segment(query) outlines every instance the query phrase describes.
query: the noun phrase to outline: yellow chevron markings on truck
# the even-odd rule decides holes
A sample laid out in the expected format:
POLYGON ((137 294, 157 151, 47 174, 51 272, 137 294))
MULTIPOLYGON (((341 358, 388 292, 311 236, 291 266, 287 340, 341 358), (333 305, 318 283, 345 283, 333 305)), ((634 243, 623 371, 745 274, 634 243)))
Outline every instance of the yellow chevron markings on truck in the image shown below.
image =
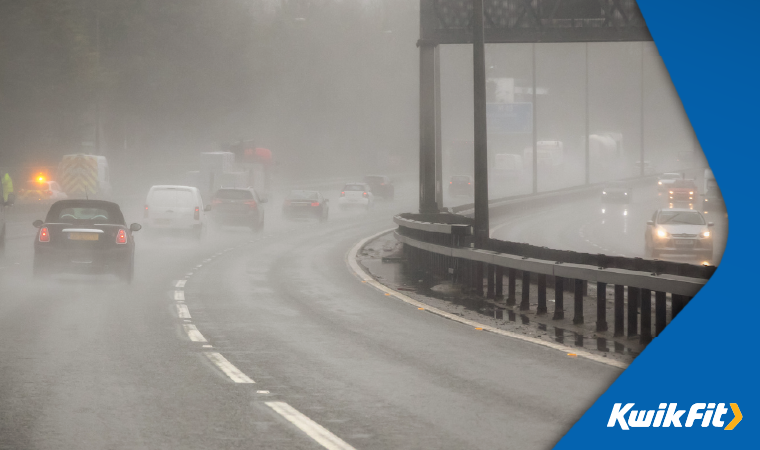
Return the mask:
POLYGON ((98 168, 97 159, 90 155, 79 154, 77 155, 65 155, 59 167, 59 175, 62 186, 68 195, 73 196, 95 195, 98 191, 98 168))

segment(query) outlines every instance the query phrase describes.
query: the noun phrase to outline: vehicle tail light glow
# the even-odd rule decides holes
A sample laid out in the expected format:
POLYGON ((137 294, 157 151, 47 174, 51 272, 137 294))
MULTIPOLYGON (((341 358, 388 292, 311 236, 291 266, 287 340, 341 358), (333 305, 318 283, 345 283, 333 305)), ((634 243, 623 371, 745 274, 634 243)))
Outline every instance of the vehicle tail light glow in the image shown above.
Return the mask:
POLYGON ((257 205, 256 201, 253 200, 249 201, 243 202, 251 208, 256 208, 257 206, 257 205))
POLYGON ((222 203, 222 200, 221 200, 217 198, 215 198, 214 200, 213 198, 212 205, 218 205, 222 203))
POLYGON ((368 195, 368 193, 367 192, 363 192, 363 197, 367 197, 368 195))
POLYGON ((345 191, 342 191, 340 195, 341 197, 345 197, 345 191))
POLYGON ((148 218, 149 216, 149 206, 147 205, 145 205, 144 210, 144 218, 148 218))
POLYGON ((468 185, 471 185, 473 183, 469 182, 468 181, 468 185))
POLYGON ((42 227, 40 231, 39 237, 39 241, 42 242, 50 242, 50 240, 49 231, 47 227, 42 227))
POLYGON ((195 207, 194 214, 194 218, 195 220, 199 220, 200 218, 200 209, 199 207, 195 207))
POLYGON ((312 202, 311 205, 313 207, 317 207, 321 204, 318 202, 312 202))
POLYGON ((126 232, 124 229, 120 229, 117 234, 116 239, 116 244, 126 244, 127 242, 127 237, 126 232))
POLYGON ((454 183, 450 181, 450 185, 454 183))

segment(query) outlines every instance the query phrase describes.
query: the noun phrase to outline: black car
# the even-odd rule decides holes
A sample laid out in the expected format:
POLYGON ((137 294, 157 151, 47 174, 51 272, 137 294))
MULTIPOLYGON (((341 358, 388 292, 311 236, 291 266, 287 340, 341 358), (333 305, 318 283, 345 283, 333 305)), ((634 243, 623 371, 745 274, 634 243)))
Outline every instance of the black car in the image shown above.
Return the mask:
POLYGON ((254 231, 263 231, 265 214, 262 204, 266 203, 266 199, 261 199, 253 188, 222 188, 215 193, 211 203, 211 215, 212 223, 216 226, 243 226, 251 228, 254 231))
POLYGON ((318 191, 292 190, 284 201, 283 206, 283 216, 289 219, 306 218, 316 218, 323 222, 328 219, 329 210, 328 199, 324 198, 318 191))
POLYGON ((368 175, 364 177, 363 181, 369 185, 372 193, 376 196, 379 196, 387 200, 393 200, 395 193, 395 189, 390 178, 388 176, 378 175, 368 175))
POLYGON ((111 273, 128 283, 132 282, 134 270, 134 242, 132 233, 140 230, 141 226, 135 223, 127 226, 119 206, 115 203, 99 200, 78 200, 60 200, 51 206, 44 221, 38 220, 33 224, 38 230, 34 239, 34 250, 33 273, 36 278, 49 276, 55 273, 111 273))
POLYGON ((603 187, 601 196, 602 202, 619 202, 630 203, 632 200, 633 189, 627 183, 619 182, 615 182, 613 183, 608 183, 603 187))
POLYGON ((455 175, 450 178, 448 189, 448 194, 451 196, 456 196, 460 195, 465 196, 473 196, 474 188, 473 181, 472 177, 464 175, 455 175))

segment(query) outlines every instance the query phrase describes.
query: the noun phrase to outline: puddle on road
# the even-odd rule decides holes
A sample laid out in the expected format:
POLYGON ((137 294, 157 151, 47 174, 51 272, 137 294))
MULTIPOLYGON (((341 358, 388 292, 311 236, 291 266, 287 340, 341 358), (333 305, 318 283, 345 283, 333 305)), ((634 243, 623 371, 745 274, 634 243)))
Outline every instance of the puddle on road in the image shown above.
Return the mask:
MULTIPOLYGON (((423 295, 450 302, 469 310, 493 317, 498 320, 504 320, 517 323, 518 319, 522 325, 529 325, 532 321, 528 315, 519 313, 514 310, 495 307, 479 297, 462 295, 460 286, 454 286, 448 291, 450 295, 445 291, 431 289, 433 284, 425 281, 425 274, 410 270, 406 270, 404 262, 382 262, 379 258, 363 259, 361 263, 376 277, 393 288, 403 291, 410 291, 423 295)), ((559 327, 536 322, 537 329, 554 335, 553 339, 560 344, 571 345, 582 348, 589 344, 587 349, 636 357, 639 353, 619 342, 610 339, 598 337, 590 337, 559 327)))

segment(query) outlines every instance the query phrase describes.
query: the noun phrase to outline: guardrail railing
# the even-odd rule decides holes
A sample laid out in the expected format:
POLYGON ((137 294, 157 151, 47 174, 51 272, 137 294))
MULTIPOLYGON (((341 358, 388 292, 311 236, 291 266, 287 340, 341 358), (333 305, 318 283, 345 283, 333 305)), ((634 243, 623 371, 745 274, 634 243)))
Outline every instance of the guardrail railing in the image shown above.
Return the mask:
POLYGON ((450 277, 462 283, 479 295, 491 298, 505 298, 507 306, 517 306, 516 287, 518 277, 522 278, 522 289, 519 310, 530 311, 530 284, 534 278, 537 285, 537 315, 549 314, 546 296, 547 282, 554 283, 555 293, 553 319, 564 319, 564 298, 566 287, 573 293, 574 310, 573 324, 583 324, 586 319, 583 302, 587 283, 596 283, 596 331, 608 331, 607 312, 607 285, 614 285, 614 311, 613 315, 614 337, 639 335, 640 342, 645 345, 655 336, 660 334, 667 324, 667 300, 671 300, 671 321, 714 274, 715 267, 637 258, 613 257, 606 255, 557 250, 527 244, 488 239, 484 248, 474 248, 472 242, 472 219, 456 214, 444 214, 435 215, 401 214, 393 218, 399 227, 395 233, 397 239, 404 244, 404 253, 411 266, 424 270, 430 275, 442 278, 450 277), (652 295, 653 291, 655 312, 654 331, 652 325, 652 295), (507 278, 507 295, 503 293, 505 273, 507 278))

